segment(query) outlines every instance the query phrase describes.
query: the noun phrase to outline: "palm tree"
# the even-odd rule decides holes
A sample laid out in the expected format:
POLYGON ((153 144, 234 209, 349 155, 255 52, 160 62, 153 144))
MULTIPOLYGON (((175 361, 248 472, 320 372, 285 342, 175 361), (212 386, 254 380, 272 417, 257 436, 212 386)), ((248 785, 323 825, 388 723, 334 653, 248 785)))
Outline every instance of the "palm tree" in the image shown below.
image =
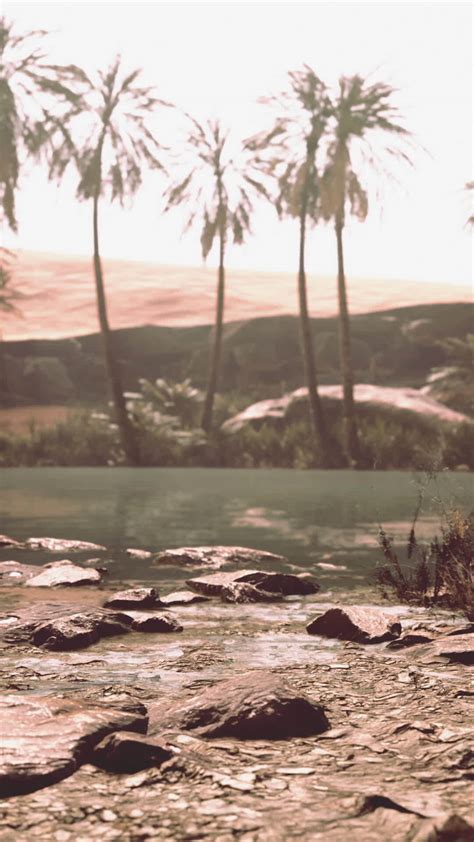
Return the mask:
MULTIPOLYGON (((352 362, 349 311, 344 263, 343 232, 347 211, 363 222, 368 214, 368 196, 355 171, 351 154, 355 145, 368 149, 368 137, 375 133, 407 138, 410 133, 398 123, 399 113, 391 101, 395 89, 383 83, 368 84, 360 75, 342 77, 339 82, 339 93, 334 105, 334 135, 328 150, 328 162, 321 180, 321 208, 323 216, 334 221, 337 249, 339 319, 340 364, 343 387, 344 437, 346 456, 350 465, 357 464, 359 457, 359 439, 354 400, 354 375, 352 362)), ((410 160, 400 146, 394 148, 389 144, 384 152, 410 160)), ((368 162, 373 165, 375 161, 372 151, 368 162)))
POLYGON ((331 103, 324 84, 309 66, 305 65, 303 70, 289 73, 290 89, 279 96, 264 98, 263 102, 279 108, 281 112, 271 130, 256 136, 249 141, 250 148, 262 154, 259 162, 262 170, 274 178, 276 185, 276 208, 279 216, 288 215, 299 219, 298 295, 300 319, 301 339, 309 401, 310 412, 314 433, 324 460, 329 463, 331 456, 326 421, 319 394, 313 338, 308 308, 305 257, 307 228, 308 224, 316 221, 319 201, 319 182, 317 162, 317 155, 332 113, 331 103))
POLYGON ((12 25, 3 16, 0 20, 0 217, 16 233, 18 226, 15 204, 15 196, 22 166, 29 155, 37 155, 47 132, 45 120, 45 109, 53 109, 58 119, 78 101, 77 95, 71 87, 81 74, 74 65, 63 67, 47 64, 43 44, 47 33, 40 30, 17 35, 12 25))
POLYGON ((140 456, 136 430, 127 411, 121 368, 117 358, 108 317, 104 279, 99 243, 99 206, 101 198, 107 196, 110 201, 118 200, 123 205, 126 198, 134 195, 141 184, 143 164, 154 169, 164 169, 157 156, 162 149, 147 126, 147 119, 155 106, 168 104, 157 99, 151 89, 136 84, 140 70, 124 74, 119 56, 104 73, 100 72, 95 82, 82 75, 80 107, 72 109, 66 122, 57 121, 52 114, 48 114, 50 129, 47 142, 50 178, 61 179, 70 162, 75 162, 79 175, 77 194, 79 199, 92 201, 93 223, 93 261, 99 322, 102 335, 105 360, 116 417, 126 458, 130 464, 139 464, 140 456))
POLYGON ((268 196, 265 186, 253 168, 254 163, 246 148, 234 143, 229 133, 224 130, 218 121, 208 121, 202 124, 187 114, 189 129, 183 155, 183 163, 178 162, 179 176, 166 192, 166 212, 175 206, 186 205, 190 207, 184 228, 187 232, 198 218, 201 229, 201 247, 203 259, 207 258, 216 241, 218 249, 218 276, 215 327, 206 392, 202 416, 201 425, 205 432, 209 432, 212 427, 214 401, 218 386, 222 347, 225 295, 225 256, 229 233, 235 244, 242 244, 249 230, 254 198, 258 195, 268 196))

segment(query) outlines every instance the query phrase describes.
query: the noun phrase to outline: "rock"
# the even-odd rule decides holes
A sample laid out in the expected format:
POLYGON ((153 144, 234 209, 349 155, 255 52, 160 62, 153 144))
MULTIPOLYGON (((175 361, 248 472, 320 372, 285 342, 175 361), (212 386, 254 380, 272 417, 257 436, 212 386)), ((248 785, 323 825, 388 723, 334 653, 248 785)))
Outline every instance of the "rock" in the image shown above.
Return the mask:
POLYGON ((119 635, 126 633, 132 624, 132 620, 125 614, 98 609, 87 612, 72 614, 56 618, 46 623, 35 626, 32 631, 31 642, 35 645, 49 650, 64 651, 84 648, 93 644, 102 638, 119 635))
POLYGON ((14 695, 0 697, 0 732, 2 736, 2 752, 0 758, 0 797, 6 797, 26 793, 54 783, 70 775, 83 763, 88 761, 92 748, 109 733, 116 730, 131 730, 143 733, 147 727, 147 718, 141 715, 103 706, 89 706, 78 701, 77 697, 73 700, 33 695, 14 695))
POLYGON ((399 636, 401 632, 401 626, 399 622, 393 622, 392 618, 378 609, 355 606, 344 606, 330 609, 309 623, 307 633, 363 643, 377 643, 393 639, 399 636))
POLYGON ((149 737, 129 732, 117 732, 108 735, 95 748, 91 760, 93 764, 110 772, 127 773, 134 773, 153 766, 159 766, 173 756, 173 750, 163 741, 158 738, 149 737))
POLYGON ((126 548, 126 554, 130 557, 140 559, 146 559, 151 558, 153 554, 149 551, 144 550, 140 549, 130 548, 126 548))
POLYGON ((400 649, 407 648, 429 642, 434 639, 427 635, 419 633, 411 633, 409 632, 402 636, 388 643, 386 649, 400 649))
POLYGON ((280 601, 282 598, 281 594, 270 593, 260 589, 249 583, 245 582, 234 582, 222 588, 220 595, 222 601, 228 603, 243 603, 270 602, 280 601))
POLYGON ((190 730, 202 737, 233 737, 241 739, 285 739, 322 733, 330 727, 323 709, 289 687, 278 677, 270 672, 255 670, 219 683, 188 700, 177 702, 169 706, 158 703, 151 704, 150 710, 150 732, 164 731, 169 729, 190 730))
POLYGON ((154 562, 158 564, 182 566, 203 567, 218 569, 228 565, 258 565, 263 563, 280 564, 287 564, 288 560, 284 557, 276 554, 251 548, 230 546, 205 546, 201 547, 185 547, 174 549, 167 549, 155 556, 154 562))
POLYGON ((416 835, 412 837, 413 842, 471 842, 474 838, 474 826, 464 818, 454 813, 449 814, 445 814, 435 819, 422 822, 421 826, 416 835))
POLYGON ((430 646, 426 647, 427 659, 432 656, 445 658, 451 662, 469 665, 474 664, 474 633, 452 635, 438 638, 432 642, 430 646))
POLYGON ((104 607, 115 608, 150 608, 155 606, 160 603, 159 594, 154 588, 137 588, 118 592, 109 597, 104 604, 104 607))
POLYGON ((25 583, 25 586, 36 587, 82 586, 99 584, 102 577, 102 572, 94 568, 85 569, 75 564, 69 560, 56 561, 39 567, 40 572, 36 575, 28 579, 25 583))
POLYGON ((209 602, 208 598, 202 595, 196 593, 190 590, 182 590, 180 591, 173 592, 165 596, 160 596, 160 602, 163 606, 170 607, 177 605, 182 606, 198 603, 209 602))
POLYGON ((25 564, 15 561, 5 561, 0 563, 0 584, 3 585, 10 584, 15 585, 22 584, 28 579, 38 574, 39 566, 25 564))
POLYGON ((8 536, 4 535, 0 535, 0 549, 15 548, 21 548, 22 544, 14 539, 13 539, 8 536))
POLYGON ((317 592, 319 587, 316 583, 309 579, 290 574, 273 573, 251 570, 244 570, 239 572, 227 573, 217 573, 187 580, 186 584, 197 592, 209 596, 220 596, 222 589, 236 582, 245 582, 269 593, 286 595, 295 594, 303 595, 317 592))
POLYGON ((147 632, 151 633, 156 632, 167 633, 183 631, 183 628, 173 616, 163 613, 151 613, 128 611, 126 615, 131 621, 130 630, 140 632, 147 632))
POLYGON ((30 538, 26 541, 24 546, 28 549, 37 550, 42 550, 50 552, 73 552, 96 551, 103 551, 107 549, 104 546, 89 542, 75 540, 61 539, 46 537, 40 537, 38 538, 30 538))

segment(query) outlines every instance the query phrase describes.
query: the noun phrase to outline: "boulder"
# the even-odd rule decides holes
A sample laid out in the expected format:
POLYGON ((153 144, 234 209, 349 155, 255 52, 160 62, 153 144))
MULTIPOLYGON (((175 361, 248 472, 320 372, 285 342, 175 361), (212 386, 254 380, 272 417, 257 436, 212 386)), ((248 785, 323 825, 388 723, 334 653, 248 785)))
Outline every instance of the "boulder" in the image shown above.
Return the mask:
POLYGON ((260 589, 247 582, 233 582, 221 589, 220 596, 222 601, 228 603, 255 603, 280 601, 282 598, 281 594, 270 593, 260 589))
POLYGON ((126 554, 130 557, 140 559, 146 559, 151 558, 153 554, 149 551, 144 550, 140 549, 130 548, 126 548, 126 554))
POLYGON ((204 546, 202 547, 186 547, 165 550, 155 556, 154 563, 164 565, 172 565, 190 567, 205 567, 213 569, 219 569, 225 566, 236 565, 258 565, 263 563, 280 564, 289 564, 285 557, 268 552, 251 548, 230 546, 204 546))
POLYGON ((30 577, 25 583, 26 586, 35 587, 55 587, 78 586, 96 585, 100 583, 102 576, 102 572, 94 568, 85 569, 75 564, 69 560, 65 560, 57 561, 41 566, 37 575, 30 577))
POLYGON ((0 549, 15 548, 21 548, 23 545, 19 542, 5 535, 0 535, 0 549))
POLYGON ((151 613, 128 611, 126 615, 131 621, 130 627, 132 631, 153 633, 157 632, 162 633, 180 632, 184 629, 173 616, 163 613, 151 613))
POLYGON ((134 608, 148 608, 155 607, 160 604, 159 593, 153 588, 136 588, 118 592, 109 597, 104 604, 105 607, 121 609, 134 608))
POLYGON ((312 702, 285 684, 281 679, 270 672, 255 670, 219 683, 187 700, 171 704, 155 703, 150 706, 150 731, 180 730, 191 731, 199 736, 212 738, 231 737, 242 739, 285 739, 322 733, 330 727, 322 706, 312 702))
POLYGON ((0 585, 17 585, 22 584, 28 579, 38 574, 39 566, 24 564, 16 561, 12 561, 8 561, 0 562, 0 585))
POLYGON ((61 780, 70 775, 83 763, 88 761, 93 747, 108 734, 116 730, 131 730, 145 733, 147 726, 147 718, 137 713, 80 702, 76 696, 74 700, 34 695, 17 694, 0 697, 0 732, 2 736, 2 751, 0 757, 0 797, 6 797, 31 792, 61 780))
POLYGON ((207 602, 209 601, 208 597, 201 595, 190 590, 183 590, 179 591, 173 592, 165 596, 160 596, 160 602, 163 606, 170 607, 177 605, 178 606, 184 606, 199 603, 207 602))
POLYGON ((36 624, 31 631, 31 643, 49 650, 64 651, 84 648, 93 644, 102 638, 119 635, 126 633, 132 624, 132 619, 125 614, 98 609, 85 612, 77 613, 55 618, 45 623, 36 624))
POLYGON ((133 773, 154 766, 159 766, 173 756, 173 750, 163 741, 159 739, 129 732, 116 732, 108 735, 95 747, 91 760, 93 764, 110 772, 125 773, 133 773))
POLYGON ((284 595, 302 595, 316 593, 320 587, 312 580, 291 574, 275 573, 269 573, 253 570, 243 570, 239 572, 212 574, 187 580, 186 584, 192 589, 207 596, 220 596, 222 589, 236 582, 244 582, 249 583, 260 589, 269 593, 284 595))
POLYGON ((342 606, 329 609, 323 614, 311 621, 307 627, 307 632, 311 634, 368 644, 369 643, 378 643, 396 638, 401 634, 401 625, 381 610, 357 606, 342 606))
POLYGON ((106 547, 94 543, 76 540, 61 539, 46 537, 33 538, 28 539, 24 545, 27 549, 38 550, 42 550, 50 552, 74 552, 97 551, 105 551, 106 547))

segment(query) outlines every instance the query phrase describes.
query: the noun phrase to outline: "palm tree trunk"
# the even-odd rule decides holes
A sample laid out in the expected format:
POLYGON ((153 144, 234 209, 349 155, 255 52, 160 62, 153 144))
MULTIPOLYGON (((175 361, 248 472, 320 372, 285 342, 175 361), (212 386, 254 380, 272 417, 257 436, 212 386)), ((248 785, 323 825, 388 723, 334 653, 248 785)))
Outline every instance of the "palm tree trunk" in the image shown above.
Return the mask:
POLYGON ((337 218, 335 225, 337 246, 338 280, 339 327, 340 365, 343 389, 344 441, 344 447, 349 464, 352 468, 357 464, 360 455, 359 450, 359 440, 354 399, 354 378, 352 362, 351 346, 350 325, 344 267, 343 240, 343 222, 337 218))
POLYGON ((325 462, 329 455, 327 431, 324 413, 319 395, 311 326, 308 312, 305 263, 306 217, 306 202, 303 197, 300 219, 299 267, 298 276, 298 295, 299 301, 301 338, 310 410, 310 415, 315 436, 318 442, 325 462))
POLYGON ((224 307, 225 285, 225 271, 224 267, 225 245, 225 231, 221 225, 219 244, 219 258, 216 312, 214 342, 211 354, 210 369, 204 406, 201 425, 205 432, 209 432, 212 426, 213 406, 218 383, 222 345, 224 307))
POLYGON ((93 237, 94 249, 93 258, 99 322, 102 335, 104 355, 115 411, 116 419, 119 429, 122 444, 128 463, 135 465, 139 465, 139 450, 135 430, 127 412, 119 364, 116 358, 113 346, 113 339, 108 320, 103 273, 99 249, 99 232, 98 217, 99 195, 98 190, 93 197, 93 237))

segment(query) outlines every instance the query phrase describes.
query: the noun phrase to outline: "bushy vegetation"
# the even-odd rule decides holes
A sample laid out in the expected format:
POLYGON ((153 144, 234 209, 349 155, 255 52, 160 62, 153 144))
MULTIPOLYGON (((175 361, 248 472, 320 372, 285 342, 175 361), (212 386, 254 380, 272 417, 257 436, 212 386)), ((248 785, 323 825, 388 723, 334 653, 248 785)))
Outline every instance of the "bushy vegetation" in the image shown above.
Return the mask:
POLYGON ((393 538, 387 534, 383 528, 380 529, 379 539, 385 562, 376 569, 376 579, 385 597, 393 593, 400 601, 424 605, 439 605, 450 608, 463 610, 470 619, 474 619, 474 583, 473 579, 474 557, 474 513, 463 515, 456 509, 445 511, 440 536, 436 536, 426 544, 420 544, 416 536, 416 523, 419 512, 418 506, 405 549, 405 557, 401 558, 395 548, 393 538))
MULTIPOLYGON (((192 408, 195 397, 189 383, 170 385, 160 381, 155 393, 153 384, 143 383, 143 392, 129 397, 128 406, 137 433, 141 464, 147 466, 268 468, 273 467, 308 469, 327 465, 329 455, 332 468, 344 468, 342 405, 337 401, 325 400, 324 404, 331 432, 330 453, 322 454, 314 443, 304 405, 295 406, 287 421, 266 421, 259 426, 245 425, 239 431, 231 433, 219 428, 207 435, 195 424, 192 408), (167 404, 158 409, 161 399, 167 404)), ((359 409, 360 444, 360 469, 428 469, 434 465, 453 469, 462 466, 474 470, 474 424, 450 425, 403 410, 362 405, 359 409)), ((67 419, 48 427, 30 426, 28 433, 0 432, 0 466, 85 466, 123 465, 125 461, 116 427, 108 414, 83 410, 72 413, 67 419)), ((222 420, 229 415, 229 407, 221 405, 218 412, 222 420)), ((202 395, 197 392, 198 404, 202 395)))

